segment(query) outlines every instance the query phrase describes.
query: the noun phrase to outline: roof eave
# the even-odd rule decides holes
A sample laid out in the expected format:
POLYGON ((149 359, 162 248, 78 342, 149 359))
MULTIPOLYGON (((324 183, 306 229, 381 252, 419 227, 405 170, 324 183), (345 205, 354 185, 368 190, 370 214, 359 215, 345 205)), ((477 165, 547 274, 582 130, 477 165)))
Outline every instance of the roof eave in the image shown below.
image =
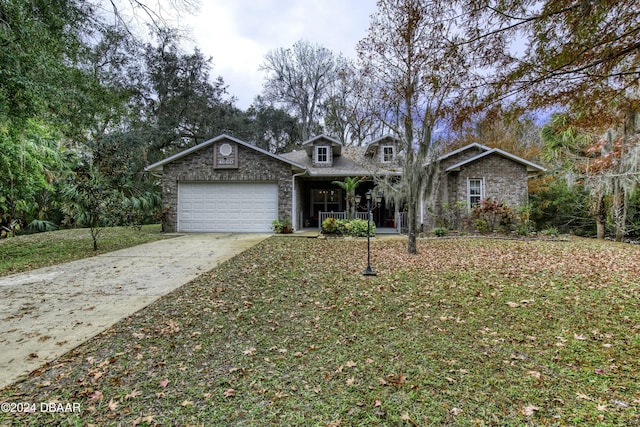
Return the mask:
POLYGON ((163 170, 163 166, 174 161, 200 150, 214 143, 224 139, 227 139, 246 147, 254 150, 271 157, 284 162, 302 171, 306 170, 306 167, 283 157, 265 150, 243 141, 226 134, 221 134, 221 135, 201 143, 193 147, 184 150, 155 163, 144 168, 144 172, 160 172, 163 170))

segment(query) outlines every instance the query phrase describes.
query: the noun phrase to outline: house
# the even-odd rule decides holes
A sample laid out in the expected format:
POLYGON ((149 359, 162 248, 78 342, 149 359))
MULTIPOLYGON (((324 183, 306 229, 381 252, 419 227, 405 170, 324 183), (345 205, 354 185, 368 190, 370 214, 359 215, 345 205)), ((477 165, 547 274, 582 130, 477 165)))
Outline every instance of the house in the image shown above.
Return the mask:
MULTIPOLYGON (((300 150, 277 155, 228 135, 221 135, 148 166, 145 170, 162 174, 163 205, 164 209, 163 229, 168 232, 269 232, 274 219, 291 219, 294 229, 318 227, 324 217, 346 215, 346 194, 333 181, 342 181, 346 177, 366 177, 372 175, 372 165, 384 166, 379 173, 400 177, 401 171, 393 166, 399 151, 398 141, 388 136, 377 139, 364 148, 345 147, 338 141, 325 135, 319 135, 305 142, 300 150)), ((441 201, 466 200, 472 205, 484 197, 494 197, 509 203, 520 204, 527 199, 527 176, 544 171, 542 167, 501 150, 489 148, 479 144, 472 144, 441 157, 440 169, 444 176, 439 192, 441 201)), ((399 227, 400 208, 384 201, 373 209, 373 219, 378 227, 399 227)), ((361 195, 374 188, 374 183, 371 179, 363 181, 356 191, 361 195)))
POLYGON ((435 200, 435 218, 442 216, 442 210, 445 205, 452 206, 457 203, 462 203, 465 209, 470 209, 484 199, 490 199, 498 201, 512 207, 521 206, 527 203, 528 197, 528 179, 546 171, 543 167, 502 150, 475 143, 466 146, 439 157, 439 165, 440 175, 438 190, 435 200))

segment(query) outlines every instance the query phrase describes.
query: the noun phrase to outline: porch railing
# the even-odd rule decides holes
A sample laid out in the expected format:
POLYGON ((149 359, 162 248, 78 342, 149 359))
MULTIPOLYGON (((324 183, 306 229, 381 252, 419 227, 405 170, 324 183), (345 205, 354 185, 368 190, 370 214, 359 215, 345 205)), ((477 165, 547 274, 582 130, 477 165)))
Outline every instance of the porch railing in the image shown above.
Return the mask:
POLYGON ((328 218, 341 219, 347 219, 347 213, 346 211, 342 212, 333 212, 335 211, 325 212, 319 211, 318 214, 318 230, 322 231, 322 224, 324 220, 328 218))
MULTIPOLYGON (((318 230, 322 230, 322 223, 325 219, 329 218, 340 219, 348 219, 347 211, 337 212, 332 211, 330 212, 325 212, 319 211, 318 216, 318 230)), ((367 212, 356 212, 356 218, 358 219, 367 220, 367 212)))

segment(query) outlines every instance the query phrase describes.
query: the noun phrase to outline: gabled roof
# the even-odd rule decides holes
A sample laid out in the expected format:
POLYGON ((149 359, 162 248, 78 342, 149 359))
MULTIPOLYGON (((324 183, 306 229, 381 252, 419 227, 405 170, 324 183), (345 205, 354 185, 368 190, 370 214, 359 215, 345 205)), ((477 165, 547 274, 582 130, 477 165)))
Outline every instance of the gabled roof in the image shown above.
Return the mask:
POLYGON ((474 143, 470 144, 453 151, 439 157, 438 160, 441 161, 465 151, 469 150, 470 149, 476 148, 481 151, 487 151, 491 150, 491 148, 481 144, 477 143, 474 143))
POLYGON ((295 168, 305 170, 305 166, 299 164, 283 157, 269 152, 253 145, 228 135, 223 134, 201 143, 195 146, 182 151, 146 167, 144 171, 162 171, 164 165, 186 156, 207 147, 212 144, 224 140, 228 140, 243 146, 254 150, 273 158, 289 164, 295 168))
POLYGON ((385 135, 372 141, 368 144, 366 148, 365 155, 366 155, 370 154, 373 149, 378 146, 382 143, 387 142, 394 143, 392 144, 397 146, 397 145, 400 141, 399 139, 390 135, 385 135))
POLYGON ((322 134, 308 140, 302 144, 308 156, 312 156, 313 152, 314 143, 320 140, 324 140, 330 143, 330 145, 332 148, 332 152, 334 157, 341 155, 342 145, 339 141, 333 138, 323 134, 322 134))
MULTIPOLYGON (((473 157, 466 159, 447 168, 445 172, 455 171, 459 170, 463 166, 493 154, 496 154, 526 166, 528 172, 533 173, 545 172, 547 170, 541 166, 500 149, 495 148, 491 149, 479 144, 474 144, 483 148, 487 148, 487 150, 473 157)), ((469 147, 468 146, 456 151, 460 152, 469 147)), ((448 157, 452 155, 452 153, 445 155, 448 157)))

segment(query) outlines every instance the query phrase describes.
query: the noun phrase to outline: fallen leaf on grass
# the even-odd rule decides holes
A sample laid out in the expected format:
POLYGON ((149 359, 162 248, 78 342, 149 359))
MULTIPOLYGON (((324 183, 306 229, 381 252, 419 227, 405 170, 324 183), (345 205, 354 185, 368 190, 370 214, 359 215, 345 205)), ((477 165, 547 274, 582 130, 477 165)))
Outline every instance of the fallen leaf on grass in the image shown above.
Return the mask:
POLYGON ((519 304, 515 302, 509 301, 506 303, 509 307, 514 308, 520 307, 520 304, 519 304))
POLYGON ((159 384, 160 387, 165 388, 168 386, 169 380, 167 379, 160 381, 159 384))
POLYGON ((245 355, 252 355, 256 352, 256 348, 255 347, 251 347, 251 348, 244 350, 243 353, 245 355))
POLYGON ((181 406, 185 407, 190 406, 194 405, 193 404, 193 402, 191 401, 184 400, 181 404, 181 406))
POLYGON ((532 416, 537 410, 538 412, 540 408, 530 404, 528 405, 527 405, 522 409, 522 413, 526 416, 532 416))
POLYGON ((154 421, 153 416, 147 416, 145 417, 140 417, 138 418, 133 421, 133 425, 134 427, 139 425, 143 423, 151 424, 154 421))
POLYGON ((541 374, 540 372, 531 370, 532 371, 528 371, 528 375, 532 376, 532 377, 537 379, 538 380, 542 379, 541 378, 541 374))
POLYGON ((235 396, 236 391, 234 389, 230 388, 226 390, 225 389, 224 394, 223 392, 224 397, 229 398, 235 396))
POLYGON ((124 398, 126 400, 140 396, 143 393, 134 389, 131 393, 126 394, 124 398))
POLYGON ((455 407, 451 409, 450 412, 453 416, 457 416, 461 414, 462 414, 463 410, 459 408, 455 407))
POLYGON ((118 408, 119 404, 112 399, 111 398, 108 404, 108 408, 112 411, 114 411, 118 408))
POLYGON ((353 386, 355 382, 355 378, 354 377, 350 377, 352 378, 347 379, 346 383, 348 387, 349 386, 353 386))
POLYGON ((98 400, 102 400, 103 397, 103 393, 97 390, 96 390, 89 396, 89 400, 93 401, 98 400))

